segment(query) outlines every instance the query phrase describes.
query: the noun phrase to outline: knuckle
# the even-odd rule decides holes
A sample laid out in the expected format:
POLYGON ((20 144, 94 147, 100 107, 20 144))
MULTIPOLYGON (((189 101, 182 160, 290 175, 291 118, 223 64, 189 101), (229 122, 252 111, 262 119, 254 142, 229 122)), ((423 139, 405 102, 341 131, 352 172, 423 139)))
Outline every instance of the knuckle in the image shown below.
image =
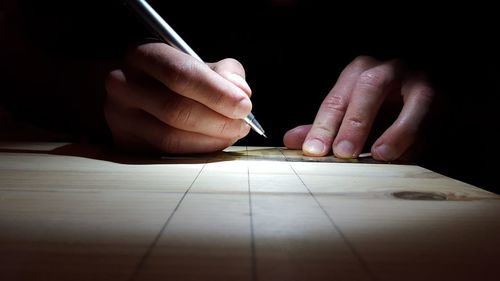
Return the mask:
POLYGON ((222 66, 226 66, 232 69, 239 69, 243 70, 244 68, 242 64, 237 60, 233 58, 225 58, 217 63, 217 65, 222 66))
POLYGON ((160 110, 160 114, 165 117, 165 121, 170 124, 169 120, 170 121, 172 114, 176 107, 176 102, 169 98, 166 98, 161 101, 160 110))
POLYGON ((358 86, 366 88, 373 88, 377 89, 385 87, 390 81, 390 76, 388 72, 382 69, 378 68, 373 68, 363 72, 359 77, 357 82, 358 86))
POLYGON ((116 70, 109 73, 106 77, 104 82, 105 94, 105 99, 106 103, 112 104, 117 105, 115 104, 120 104, 123 106, 133 106, 130 103, 131 98, 130 97, 130 91, 127 87, 127 82, 123 72, 119 70, 116 70))
POLYGON ((191 60, 183 60, 181 61, 177 61, 170 64, 164 66, 164 71, 167 75, 167 81, 171 84, 166 86, 170 88, 174 91, 181 94, 188 92, 194 91, 199 85, 199 80, 195 78, 198 72, 198 65, 191 60))
POLYGON ((123 74, 123 72, 119 70, 116 70, 112 71, 106 76, 105 81, 105 87, 108 94, 115 91, 122 86, 125 81, 123 74))
POLYGON ((346 109, 348 104, 346 98, 342 96, 334 94, 333 95, 329 95, 324 99, 323 104, 323 108, 329 111, 338 111, 343 113, 346 109))
POLYGON ((349 67, 353 68, 354 69, 367 69, 371 66, 373 65, 375 60, 371 57, 367 56, 358 56, 350 63, 349 67))
MULTIPOLYGON (((215 93, 209 97, 210 101, 210 104, 212 104, 217 107, 224 106, 225 98, 225 94, 221 92, 216 92, 218 93, 215 93)), ((233 108, 237 106, 239 104, 239 100, 234 99, 233 102, 233 104, 231 105, 233 108)))
POLYGON ((365 131, 369 130, 370 125, 368 121, 366 119, 356 116, 346 117, 347 125, 350 127, 354 130, 359 131, 365 131))
POLYGON ((153 59, 159 51, 163 48, 164 44, 162 43, 144 43, 146 44, 135 45, 135 44, 126 49, 125 56, 125 62, 129 63, 133 65, 139 61, 141 61, 145 59, 153 59))
POLYGON ((311 130, 310 133, 310 137, 313 138, 319 139, 326 143, 331 143, 336 132, 334 131, 325 124, 321 123, 314 124, 314 126, 311 130))
POLYGON ((161 113, 165 118, 166 123, 171 125, 175 127, 181 127, 185 128, 191 126, 194 122, 192 117, 193 107, 179 98, 165 98, 161 107, 161 113))
POLYGON ((417 94, 420 100, 426 103, 430 103, 433 101, 435 94, 435 92, 433 88, 427 85, 423 85, 418 91, 417 94))
POLYGON ((185 106, 187 107, 182 107, 178 108, 175 112, 175 115, 173 121, 175 124, 179 124, 184 127, 191 127, 193 124, 191 116, 192 110, 193 109, 189 106, 185 106))

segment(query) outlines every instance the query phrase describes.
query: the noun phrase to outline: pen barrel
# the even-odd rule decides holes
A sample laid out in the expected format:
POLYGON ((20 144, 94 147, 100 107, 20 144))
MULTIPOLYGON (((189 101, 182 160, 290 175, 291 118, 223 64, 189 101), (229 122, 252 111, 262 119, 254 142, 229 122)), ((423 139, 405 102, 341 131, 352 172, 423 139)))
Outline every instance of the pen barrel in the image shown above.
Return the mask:
POLYGON ((152 28, 155 33, 159 36, 167 43, 171 46, 176 48, 188 54, 202 62, 203 61, 194 51, 176 32, 145 0, 128 0, 127 4, 138 13, 141 18, 152 28))
MULTIPOLYGON (((169 45, 183 52, 188 54, 201 62, 204 62, 179 35, 175 31, 148 3, 144 0, 126 0, 126 4, 137 13, 154 32, 169 45)), ((257 121, 252 113, 243 119, 251 126, 254 131, 263 136, 265 136, 263 128, 257 121)))

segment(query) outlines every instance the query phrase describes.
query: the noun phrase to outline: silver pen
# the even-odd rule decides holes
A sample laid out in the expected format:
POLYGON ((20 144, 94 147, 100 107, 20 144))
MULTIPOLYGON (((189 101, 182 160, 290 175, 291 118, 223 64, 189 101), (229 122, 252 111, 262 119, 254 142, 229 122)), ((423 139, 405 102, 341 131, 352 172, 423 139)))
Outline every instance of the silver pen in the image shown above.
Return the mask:
MULTIPOLYGON (((170 26, 145 0, 127 0, 126 3, 168 44, 188 54, 202 62, 203 61, 191 48, 170 26)), ((244 119, 251 127, 257 133, 267 138, 262 127, 255 118, 253 114, 249 113, 244 119)))

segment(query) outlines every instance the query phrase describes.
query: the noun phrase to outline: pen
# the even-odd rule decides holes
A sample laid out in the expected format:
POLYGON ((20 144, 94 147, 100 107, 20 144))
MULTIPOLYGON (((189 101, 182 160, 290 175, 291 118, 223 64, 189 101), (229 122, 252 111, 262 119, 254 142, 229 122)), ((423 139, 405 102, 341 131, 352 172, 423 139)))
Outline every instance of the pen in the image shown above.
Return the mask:
MULTIPOLYGON (((127 0, 126 2, 156 33, 168 44, 188 54, 202 62, 203 61, 190 47, 150 5, 144 0, 127 0)), ((262 127, 255 118, 253 114, 249 113, 244 119, 245 122, 249 124, 254 131, 267 138, 262 127)))

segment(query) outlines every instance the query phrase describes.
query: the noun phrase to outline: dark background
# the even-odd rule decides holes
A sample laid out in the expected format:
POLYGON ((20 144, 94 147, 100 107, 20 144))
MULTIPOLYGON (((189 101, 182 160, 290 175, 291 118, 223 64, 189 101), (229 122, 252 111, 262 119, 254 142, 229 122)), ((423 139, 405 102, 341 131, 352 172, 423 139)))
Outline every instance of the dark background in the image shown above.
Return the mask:
MULTIPOLYGON (((499 181, 495 175, 498 144, 499 116, 497 107, 500 92, 499 79, 498 31, 499 21, 494 9, 478 2, 441 7, 423 2, 416 2, 394 5, 334 2, 328 1, 291 1, 286 5, 281 1, 153 1, 152 4, 205 61, 210 62, 229 57, 239 60, 245 67, 248 81, 253 91, 253 112, 270 137, 266 140, 254 133, 237 143, 243 145, 282 146, 282 135, 289 129, 301 124, 311 123, 321 102, 335 82, 341 70, 358 55, 371 55, 382 60, 400 58, 412 68, 426 71, 430 76, 438 95, 429 123, 420 140, 424 148, 416 163, 436 171, 496 192, 500 191, 499 181)), ((34 47, 40 50, 51 70, 44 75, 38 74, 40 83, 35 85, 9 77, 8 71, 2 72, 5 88, 18 89, 20 84, 24 94, 4 95, 2 102, 23 118, 40 126, 77 135, 84 134, 91 135, 97 140, 106 134, 101 111, 103 92, 102 84, 93 84, 88 77, 81 89, 68 91, 62 80, 73 82, 91 73, 97 76, 105 74, 109 69, 94 70, 86 64, 95 60, 109 60, 110 64, 118 65, 126 46, 148 36, 148 32, 120 1, 43 1, 25 0, 21 2, 22 19, 20 23, 34 47), (65 71, 76 65, 67 62, 74 59, 82 65, 78 71, 65 71), (31 93, 29 104, 23 103, 26 93, 31 93), (61 87, 53 91, 54 83, 61 87), (53 70, 57 75, 49 75, 53 70)), ((383 110, 380 115, 373 134, 380 134, 397 115, 397 111, 383 110)), ((372 137, 366 147, 371 146, 372 137)))

